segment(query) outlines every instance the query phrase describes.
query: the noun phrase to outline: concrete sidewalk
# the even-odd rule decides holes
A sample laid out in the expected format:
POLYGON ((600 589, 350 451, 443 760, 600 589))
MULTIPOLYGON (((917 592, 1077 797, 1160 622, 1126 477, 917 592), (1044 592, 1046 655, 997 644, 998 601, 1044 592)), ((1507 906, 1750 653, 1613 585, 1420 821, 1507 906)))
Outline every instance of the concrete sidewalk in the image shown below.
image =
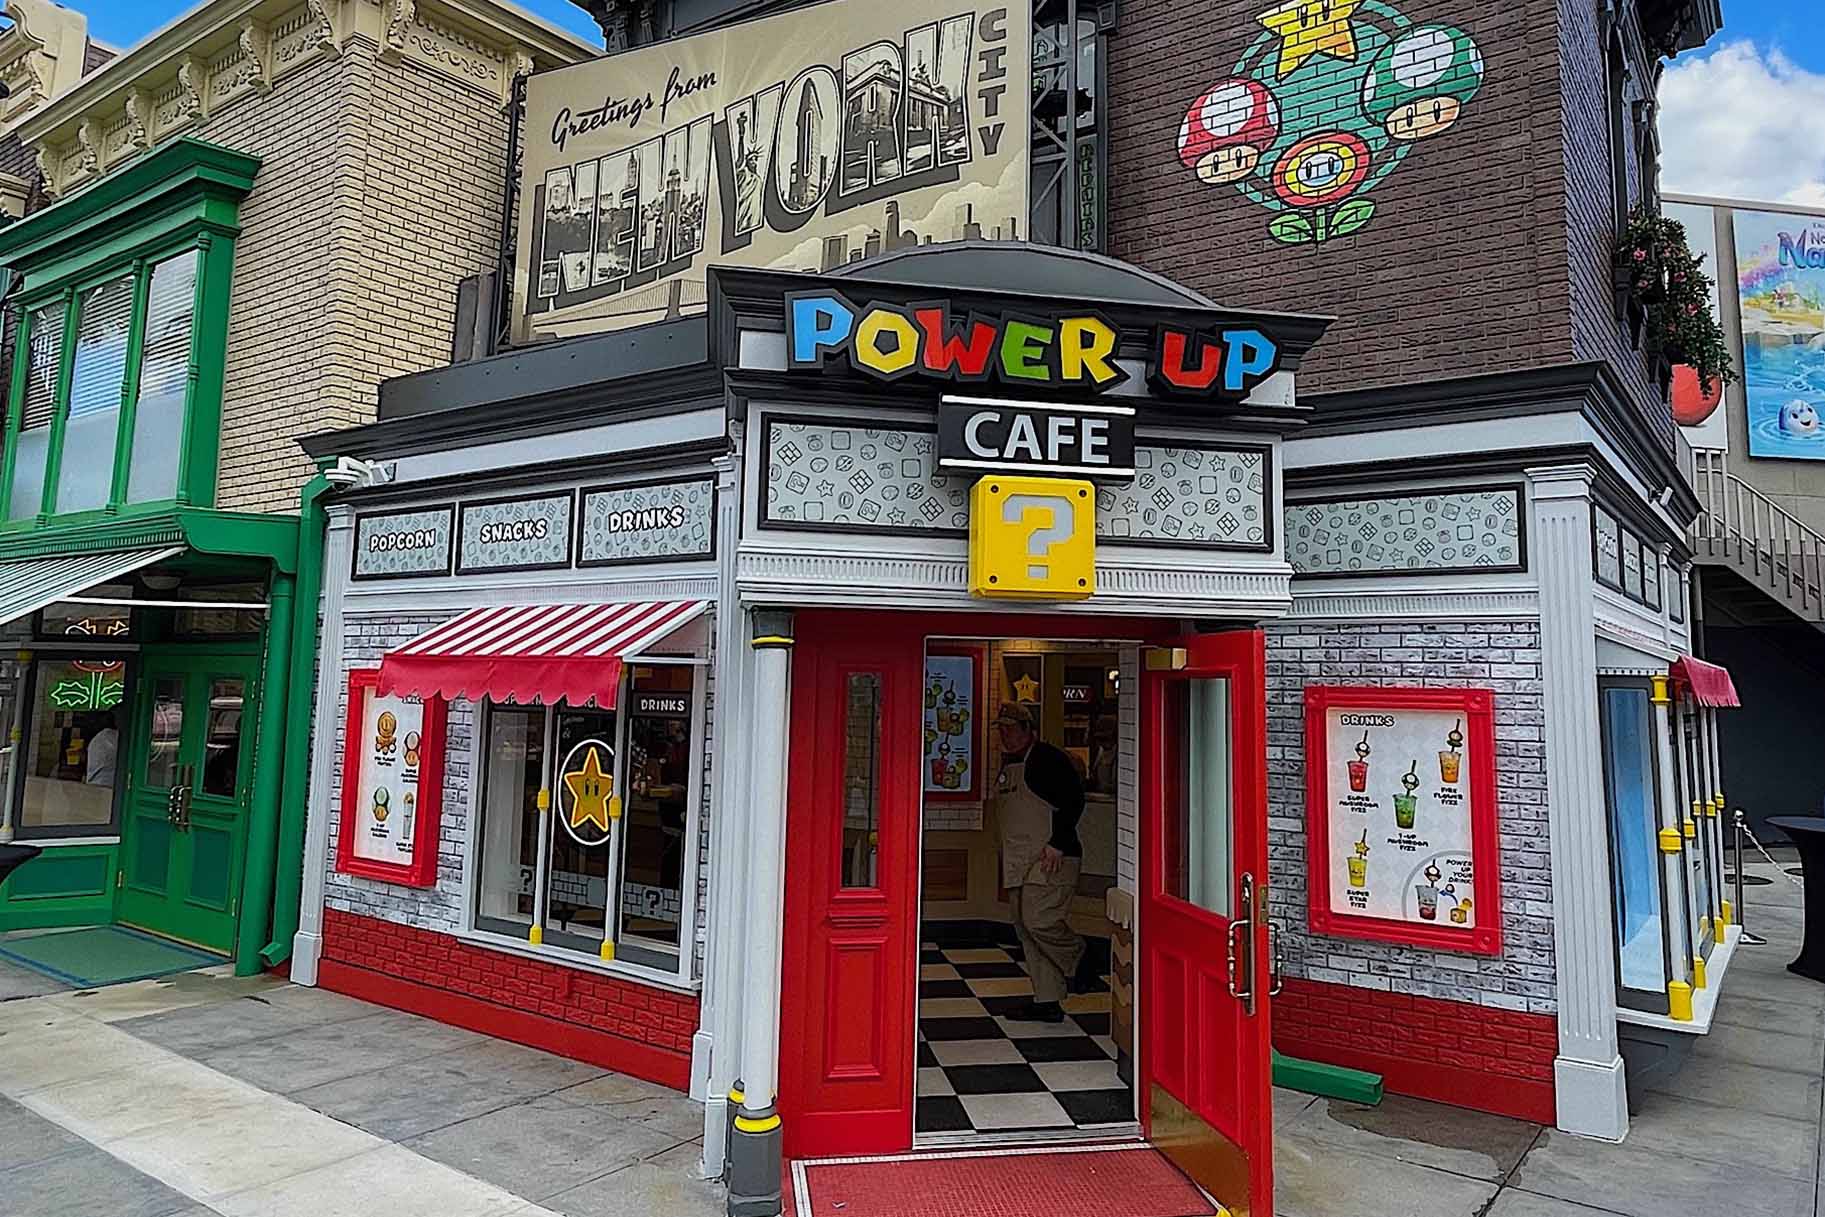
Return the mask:
POLYGON ((1760 1217, 1820 1217, 1821 1078, 1825 1076, 1825 987, 1785 971, 1801 941, 1801 891, 1780 868, 1762 863, 1744 871, 1772 882, 1746 888, 1747 926, 1770 940, 1765 947, 1740 946, 1729 968, 1712 1032, 1701 1040, 1687 1066, 1648 1097, 1621 1146, 1577 1139, 1540 1126, 1394 1097, 1373 1109, 1286 1093, 1276 1095, 1276 1212, 1282 1217, 1604 1217, 1661 1217, 1685 1213, 1754 1214, 1760 1217))
MULTIPOLYGON (((45 986, 1 970, 0 1039, 0 1212, 28 1217, 508 1217, 715 1217, 724 1211, 721 1188, 692 1178, 701 1150, 701 1108, 680 1094, 590 1066, 322 991, 211 970, 92 991, 39 993, 45 986)), ((1749 889, 1748 924, 1772 943, 1737 952, 1712 1031, 1687 1067, 1648 1100, 1624 1146, 1582 1141, 1534 1125, 1396 1097, 1370 1109, 1283 1092, 1276 1094, 1277 1212, 1283 1217, 1650 1217, 1687 1212, 1819 1217, 1821 1078, 1825 1073, 1825 988, 1785 972, 1800 940, 1800 891, 1779 868, 1751 868, 1774 882, 1749 889)))

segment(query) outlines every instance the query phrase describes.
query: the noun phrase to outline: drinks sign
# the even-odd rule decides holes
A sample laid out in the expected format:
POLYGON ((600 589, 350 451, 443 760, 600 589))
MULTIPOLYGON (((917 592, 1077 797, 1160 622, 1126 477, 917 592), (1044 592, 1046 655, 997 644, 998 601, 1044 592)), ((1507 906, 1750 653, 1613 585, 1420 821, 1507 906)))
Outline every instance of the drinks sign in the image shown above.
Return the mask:
POLYGON ((905 0, 893 5, 834 0, 536 75, 527 87, 516 284, 518 337, 575 334, 648 322, 705 308, 704 272, 711 263, 817 271, 931 241, 1027 236, 1031 8, 998 0, 905 0))
POLYGON ((1499 952, 1500 924, 1491 694, 1478 690, 1308 688, 1306 696, 1308 778, 1309 894, 1313 932, 1489 953, 1499 952))

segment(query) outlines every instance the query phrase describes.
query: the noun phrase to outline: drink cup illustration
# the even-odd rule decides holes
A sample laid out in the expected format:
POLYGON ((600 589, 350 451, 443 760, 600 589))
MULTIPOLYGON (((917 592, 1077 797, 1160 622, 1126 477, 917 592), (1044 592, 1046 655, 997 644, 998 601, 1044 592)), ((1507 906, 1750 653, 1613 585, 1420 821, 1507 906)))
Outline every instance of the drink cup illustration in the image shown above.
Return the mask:
POLYGON ((1353 855, 1347 859, 1348 881, 1352 888, 1366 888, 1366 861, 1369 850, 1366 839, 1367 830, 1353 848, 1353 855))
POLYGON ((1354 747, 1357 759, 1347 763, 1349 786, 1352 792, 1362 792, 1367 789, 1368 767, 1367 761, 1371 751, 1368 741, 1368 734, 1365 730, 1363 737, 1354 747))
POLYGON ((1417 798, 1415 792, 1420 782, 1417 773, 1417 759, 1408 772, 1400 777, 1405 793, 1393 796, 1394 807, 1397 825, 1404 830, 1414 828, 1417 806, 1417 798))
POLYGON ((1438 754, 1440 767, 1441 781, 1446 784, 1457 784, 1459 779, 1464 738, 1461 732, 1461 718, 1447 735, 1447 748, 1438 754))
POLYGON ((1436 866, 1429 863, 1422 873, 1425 882, 1416 886, 1420 919, 1428 921, 1436 921, 1438 900, 1440 894, 1438 885, 1442 874, 1436 866))

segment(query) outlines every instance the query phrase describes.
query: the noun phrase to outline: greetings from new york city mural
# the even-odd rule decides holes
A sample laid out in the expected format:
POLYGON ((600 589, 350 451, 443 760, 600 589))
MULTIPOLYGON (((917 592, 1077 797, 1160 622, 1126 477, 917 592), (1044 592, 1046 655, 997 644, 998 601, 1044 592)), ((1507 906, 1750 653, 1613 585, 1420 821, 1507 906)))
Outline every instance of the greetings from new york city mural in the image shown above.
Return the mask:
POLYGON ((1483 53, 1470 33, 1451 24, 1413 19, 1400 6, 1375 0, 1286 0, 1258 12, 1253 32, 1237 35, 1234 61, 1202 86, 1185 111, 1177 141, 1181 163, 1211 187, 1232 190, 1260 209, 1269 236, 1285 246, 1318 246, 1369 226, 1381 206, 1371 193, 1428 144, 1453 130, 1480 93, 1486 72, 1483 53))
POLYGON ((704 309, 706 268, 713 264, 817 271, 913 245, 977 237, 1024 238, 1027 224, 1031 5, 980 0, 833 1, 533 76, 527 86, 515 292, 519 338, 616 329, 704 309))

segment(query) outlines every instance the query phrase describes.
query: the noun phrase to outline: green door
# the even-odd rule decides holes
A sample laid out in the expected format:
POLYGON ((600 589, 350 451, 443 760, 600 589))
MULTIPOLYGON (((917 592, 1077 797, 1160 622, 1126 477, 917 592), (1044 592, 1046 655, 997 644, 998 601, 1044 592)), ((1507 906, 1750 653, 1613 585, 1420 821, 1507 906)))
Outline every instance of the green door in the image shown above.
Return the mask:
POLYGON ((213 950, 232 951, 244 860, 256 718, 255 655, 146 651, 142 664, 133 741, 127 764, 127 793, 117 920, 213 950))

